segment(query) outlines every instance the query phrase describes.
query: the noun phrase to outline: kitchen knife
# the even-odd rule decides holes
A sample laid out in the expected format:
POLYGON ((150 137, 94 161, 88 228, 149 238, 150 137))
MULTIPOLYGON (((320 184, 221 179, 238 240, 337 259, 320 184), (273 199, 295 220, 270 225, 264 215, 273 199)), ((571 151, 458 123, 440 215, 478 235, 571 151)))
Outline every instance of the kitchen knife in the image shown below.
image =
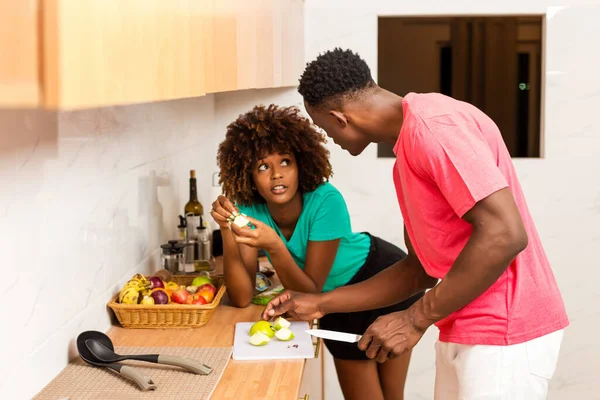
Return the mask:
POLYGON ((310 329, 306 331, 307 333, 314 336, 330 340, 341 341, 345 342, 354 343, 358 342, 362 336, 360 335, 334 331, 321 329, 310 329))

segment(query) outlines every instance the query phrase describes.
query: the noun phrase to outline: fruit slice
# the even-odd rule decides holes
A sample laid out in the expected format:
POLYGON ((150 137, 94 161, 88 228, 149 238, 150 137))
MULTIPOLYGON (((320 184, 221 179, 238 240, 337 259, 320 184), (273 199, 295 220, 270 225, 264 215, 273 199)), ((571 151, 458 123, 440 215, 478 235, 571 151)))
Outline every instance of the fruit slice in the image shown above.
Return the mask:
POLYGON ((258 321, 251 326, 249 333, 251 337, 257 333, 261 333, 271 338, 275 335, 275 331, 271 324, 267 321, 261 320, 262 321, 258 321))
POLYGON ((289 328, 291 325, 291 323, 284 318, 283 317, 279 317, 275 322, 274 324, 274 328, 277 330, 279 330, 285 328, 289 328))
POLYGON ((262 346, 266 344, 270 341, 270 337, 260 332, 257 332, 251 336, 250 340, 250 344, 254 345, 255 346, 262 346))
POLYGON ((238 214, 233 221, 234 224, 241 228, 248 225, 251 222, 241 214, 238 214))
POLYGON ((275 333, 275 337, 280 340, 283 341, 287 341, 292 340, 295 336, 291 330, 287 328, 282 328, 275 333))

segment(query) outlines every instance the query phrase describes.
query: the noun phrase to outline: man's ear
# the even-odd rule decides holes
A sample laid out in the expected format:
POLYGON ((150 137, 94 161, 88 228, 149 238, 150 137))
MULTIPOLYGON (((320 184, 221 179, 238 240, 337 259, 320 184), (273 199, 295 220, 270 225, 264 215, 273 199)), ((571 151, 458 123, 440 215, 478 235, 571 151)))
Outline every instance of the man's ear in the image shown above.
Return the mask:
POLYGON ((331 115, 336 119, 341 128, 345 128, 348 124, 348 121, 346 115, 341 112, 333 110, 329 111, 330 116, 331 115))

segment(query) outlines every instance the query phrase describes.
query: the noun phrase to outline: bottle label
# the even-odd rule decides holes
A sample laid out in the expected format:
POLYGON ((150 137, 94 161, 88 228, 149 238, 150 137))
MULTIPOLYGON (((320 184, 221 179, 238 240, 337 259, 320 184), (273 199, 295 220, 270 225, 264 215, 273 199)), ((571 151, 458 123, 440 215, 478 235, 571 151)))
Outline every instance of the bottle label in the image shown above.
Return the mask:
POLYGON ((200 215, 188 214, 186 216, 187 230, 187 234, 188 238, 197 238, 198 234, 197 229, 200 225, 201 217, 200 215))

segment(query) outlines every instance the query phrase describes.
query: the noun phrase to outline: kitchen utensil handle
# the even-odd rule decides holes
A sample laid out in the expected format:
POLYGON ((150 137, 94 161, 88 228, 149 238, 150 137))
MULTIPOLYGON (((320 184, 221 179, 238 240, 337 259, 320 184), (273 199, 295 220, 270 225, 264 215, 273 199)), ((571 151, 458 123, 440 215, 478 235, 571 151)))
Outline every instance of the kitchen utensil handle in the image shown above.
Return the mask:
POLYGON ((158 355, 158 363, 163 364, 178 366, 200 375, 207 375, 212 372, 212 368, 209 366, 204 364, 199 361, 170 355, 158 355))
POLYGON ((157 354, 149 354, 147 355, 128 355, 123 357, 122 359, 136 360, 150 362, 155 363, 159 363, 158 359, 159 355, 157 354))
POLYGON ((119 373, 135 382, 140 388, 142 391, 155 390, 156 386, 151 378, 145 376, 141 373, 136 368, 128 366, 121 366, 119 373))

